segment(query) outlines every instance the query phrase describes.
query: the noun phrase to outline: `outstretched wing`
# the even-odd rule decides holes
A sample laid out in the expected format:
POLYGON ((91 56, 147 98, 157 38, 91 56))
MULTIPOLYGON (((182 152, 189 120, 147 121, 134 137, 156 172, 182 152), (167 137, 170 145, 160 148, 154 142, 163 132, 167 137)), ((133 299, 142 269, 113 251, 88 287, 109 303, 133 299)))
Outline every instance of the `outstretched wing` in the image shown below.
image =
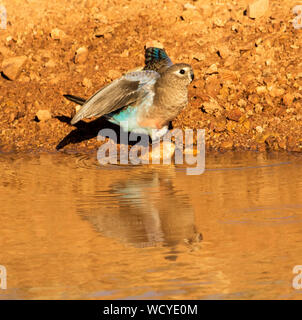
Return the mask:
POLYGON ((72 125, 84 118, 88 118, 96 116, 99 117, 117 110, 128 105, 134 105, 139 103, 147 94, 154 94, 152 90, 156 81, 160 76, 158 72, 146 70, 144 71, 138 71, 126 74, 120 78, 114 81, 101 89, 86 101, 71 121, 72 125))
POLYGON ((164 49, 160 48, 152 47, 150 47, 145 49, 145 65, 144 70, 153 70, 161 73, 166 70, 169 66, 173 65, 173 64, 171 60, 168 56, 164 49))

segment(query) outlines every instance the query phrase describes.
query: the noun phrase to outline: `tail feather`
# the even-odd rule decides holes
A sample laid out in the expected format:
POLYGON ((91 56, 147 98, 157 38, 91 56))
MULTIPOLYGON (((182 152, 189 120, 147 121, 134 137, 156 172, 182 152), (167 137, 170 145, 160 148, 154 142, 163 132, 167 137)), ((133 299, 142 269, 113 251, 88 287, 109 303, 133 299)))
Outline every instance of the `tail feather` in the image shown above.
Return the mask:
POLYGON ((66 97, 65 98, 69 100, 78 104, 79 105, 83 105, 86 101, 86 100, 80 97, 79 97, 72 95, 67 94, 62 96, 66 97))
POLYGON ((145 49, 145 64, 147 64, 151 62, 151 61, 155 61, 164 60, 168 58, 168 56, 165 51, 165 50, 161 48, 151 47, 150 47, 145 49))
POLYGON ((160 48, 153 47, 149 47, 145 49, 145 65, 144 70, 153 70, 158 72, 163 71, 163 68, 167 68, 173 64, 171 60, 168 56, 164 49, 160 48))

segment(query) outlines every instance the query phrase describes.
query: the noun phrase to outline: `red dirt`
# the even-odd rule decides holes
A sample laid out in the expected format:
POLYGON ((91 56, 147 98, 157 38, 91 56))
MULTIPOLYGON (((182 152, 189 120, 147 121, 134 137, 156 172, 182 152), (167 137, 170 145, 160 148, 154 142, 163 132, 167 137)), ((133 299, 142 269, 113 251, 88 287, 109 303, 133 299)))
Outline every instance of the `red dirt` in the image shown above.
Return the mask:
POLYGON ((188 128, 206 128, 206 149, 225 150, 235 149, 254 150, 284 150, 301 152, 302 145, 302 30, 294 29, 292 24, 294 1, 271 1, 270 7, 265 16, 252 20, 243 13, 247 7, 246 1, 200 1, 162 0, 158 1, 68 0, 1 0, 7 10, 7 30, 0 30, 0 70, 4 70, 3 63, 8 57, 27 56, 27 61, 14 81, 0 77, 0 151, 53 151, 62 140, 63 150, 81 150, 96 149, 100 144, 96 138, 98 130, 102 128, 100 121, 73 127, 68 122, 75 112, 75 105, 62 96, 67 93, 88 97, 104 85, 129 70, 144 65, 144 45, 152 39, 161 42, 173 61, 189 63, 193 66, 196 79, 191 86, 189 93, 190 103, 173 123, 173 127, 188 128), (88 47, 88 56, 85 63, 74 56, 80 47, 88 47), (52 116, 48 120, 37 122, 36 115, 39 110, 49 110, 52 116))

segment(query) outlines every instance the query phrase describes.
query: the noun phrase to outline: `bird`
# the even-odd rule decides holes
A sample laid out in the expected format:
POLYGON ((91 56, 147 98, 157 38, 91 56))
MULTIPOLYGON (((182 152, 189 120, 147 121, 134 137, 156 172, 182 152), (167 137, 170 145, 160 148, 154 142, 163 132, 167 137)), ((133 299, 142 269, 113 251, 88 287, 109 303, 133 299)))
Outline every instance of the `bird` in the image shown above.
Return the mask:
MULTIPOLYGON (((163 48, 151 47, 149 47, 145 48, 145 67, 140 69, 147 70, 153 70, 158 72, 163 71, 168 67, 172 65, 173 64, 171 60, 168 56, 166 52, 163 48)), ((78 104, 79 105, 83 105, 86 101, 86 99, 74 95, 66 94, 65 93, 64 97, 69 100, 78 104)))
POLYGON ((194 73, 192 68, 189 64, 181 63, 173 64, 163 49, 157 48, 147 48, 145 52, 145 66, 143 70, 130 72, 125 74, 99 90, 87 100, 71 95, 65 95, 66 98, 79 104, 83 104, 81 108, 76 114, 71 121, 72 126, 84 118, 99 117, 104 117, 109 121, 120 126, 125 130, 131 132, 148 135, 154 140, 158 140, 168 132, 168 125, 182 110, 188 104, 188 87, 194 79, 194 73))

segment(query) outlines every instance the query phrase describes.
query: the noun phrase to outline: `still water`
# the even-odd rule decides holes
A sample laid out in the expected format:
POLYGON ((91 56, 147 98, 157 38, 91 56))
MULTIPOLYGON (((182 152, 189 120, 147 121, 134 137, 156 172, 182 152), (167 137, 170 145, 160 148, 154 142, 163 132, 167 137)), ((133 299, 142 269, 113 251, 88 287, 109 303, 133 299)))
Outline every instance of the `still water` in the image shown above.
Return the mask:
POLYGON ((101 167, 93 156, 62 154, 18 155, 0 155, 0 264, 7 268, 7 290, 0 290, 0 298, 25 299, 302 299, 302 290, 295 290, 292 285, 294 265, 302 265, 302 159, 300 155, 244 153, 206 154, 206 172, 199 176, 188 176, 184 167, 156 165, 152 166, 115 166, 101 167))

